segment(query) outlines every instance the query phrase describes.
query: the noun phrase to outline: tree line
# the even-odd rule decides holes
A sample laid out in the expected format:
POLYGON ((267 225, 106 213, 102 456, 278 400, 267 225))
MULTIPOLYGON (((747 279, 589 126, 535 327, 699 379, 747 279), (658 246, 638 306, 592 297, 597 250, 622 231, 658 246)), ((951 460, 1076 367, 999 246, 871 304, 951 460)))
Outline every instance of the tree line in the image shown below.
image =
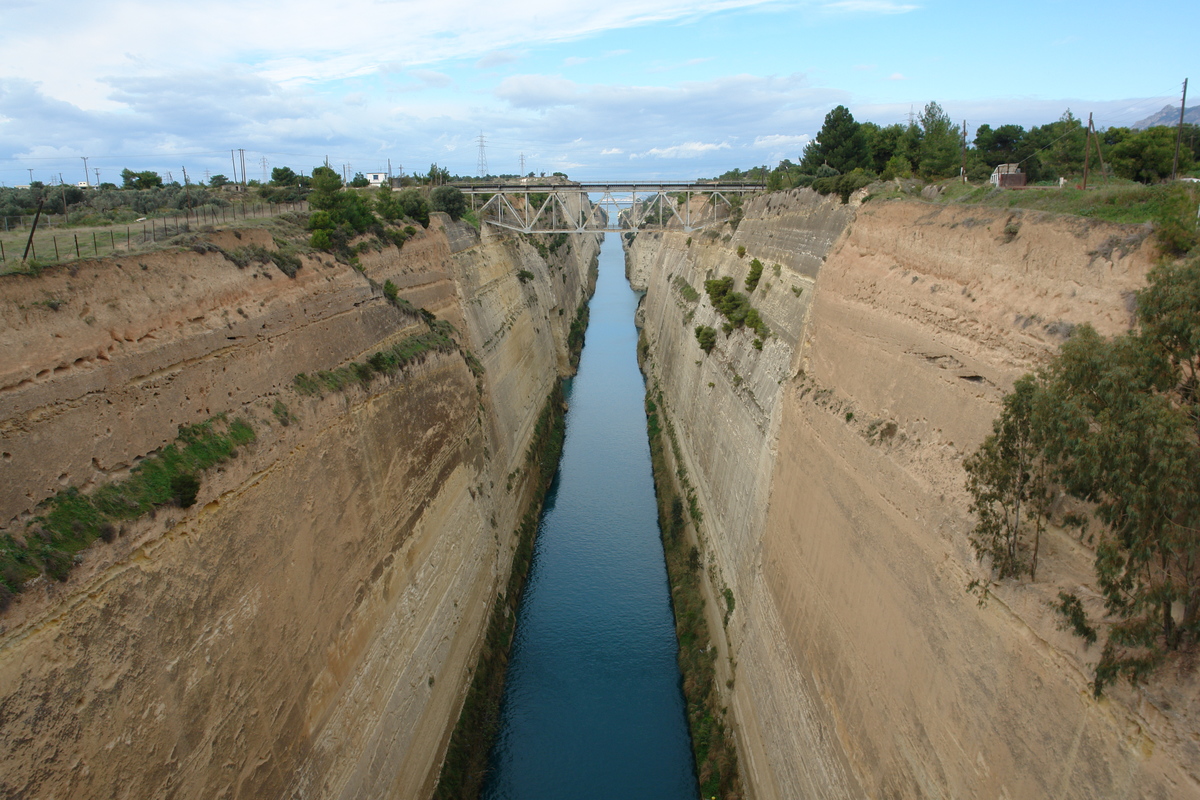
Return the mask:
MULTIPOLYGON (((1057 121, 1027 129, 1017 124, 981 125, 970 141, 937 102, 930 102, 911 123, 881 126, 872 122, 858 122, 846 107, 839 105, 828 113, 816 138, 807 144, 798 164, 786 158, 773 169, 763 167, 726 172, 720 180, 764 180, 771 191, 810 186, 824 193, 848 193, 876 179, 917 178, 933 181, 958 176, 964 165, 964 146, 966 177, 973 181, 985 181, 997 165, 1017 163, 1032 183, 1076 177, 1083 172, 1088 127, 1068 109, 1057 121)), ((1105 166, 1116 177, 1147 183, 1163 180, 1171 175, 1176 139, 1175 128, 1156 127, 1138 131, 1124 127, 1113 127, 1097 132, 1105 166)), ((1200 163, 1200 126, 1185 125, 1179 166, 1180 174, 1187 174, 1200 163)), ((1100 169, 1093 152, 1093 168, 1100 169)))
MULTIPOLYGON (((0 217, 33 216, 40 204, 45 214, 70 214, 72 223, 89 224, 127 223, 139 217, 162 211, 175 211, 202 206, 227 206, 239 197, 233 190, 241 187, 222 174, 214 174, 204 181, 165 180, 161 174, 152 170, 136 171, 126 168, 121 171, 121 185, 107 181, 91 188, 65 184, 49 185, 34 180, 27 188, 0 187, 0 217)), ((293 203, 306 200, 315 187, 315 179, 320 174, 331 174, 337 177, 339 187, 365 188, 370 186, 369 180, 359 171, 347 182, 329 166, 317 166, 308 176, 285 166, 273 168, 268 183, 250 179, 245 187, 256 199, 274 203, 293 203)), ((398 181, 402 187, 436 187, 462 179, 434 163, 427 173, 401 177, 398 181)))

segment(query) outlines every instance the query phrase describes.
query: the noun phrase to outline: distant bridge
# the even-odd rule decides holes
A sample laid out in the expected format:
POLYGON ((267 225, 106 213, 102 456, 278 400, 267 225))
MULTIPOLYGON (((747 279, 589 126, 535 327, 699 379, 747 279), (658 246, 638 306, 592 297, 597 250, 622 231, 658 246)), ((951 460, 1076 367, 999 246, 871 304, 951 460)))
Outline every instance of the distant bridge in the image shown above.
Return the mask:
POLYGON ((730 198, 764 190, 763 184, 715 182, 628 182, 451 184, 471 197, 472 208, 483 223, 525 233, 586 233, 644 229, 664 229, 676 223, 687 232, 722 223, 734 208, 730 198), (589 195, 601 195, 594 202, 589 195), (476 208, 478 199, 485 201, 476 208), (692 201, 702 198, 699 205, 692 201))

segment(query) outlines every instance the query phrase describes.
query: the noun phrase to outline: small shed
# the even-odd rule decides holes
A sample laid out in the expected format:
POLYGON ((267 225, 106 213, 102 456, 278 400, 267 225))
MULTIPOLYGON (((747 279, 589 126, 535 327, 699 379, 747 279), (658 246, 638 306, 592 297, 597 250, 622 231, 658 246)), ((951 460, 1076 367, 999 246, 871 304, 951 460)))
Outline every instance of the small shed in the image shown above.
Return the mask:
POLYGON ((388 182, 388 174, 385 172, 370 172, 365 175, 371 186, 381 186, 388 182))
POLYGON ((1017 188, 1026 186, 1026 176, 1020 169, 1019 164, 1001 164, 996 167, 990 177, 990 183, 1000 188, 1017 188))

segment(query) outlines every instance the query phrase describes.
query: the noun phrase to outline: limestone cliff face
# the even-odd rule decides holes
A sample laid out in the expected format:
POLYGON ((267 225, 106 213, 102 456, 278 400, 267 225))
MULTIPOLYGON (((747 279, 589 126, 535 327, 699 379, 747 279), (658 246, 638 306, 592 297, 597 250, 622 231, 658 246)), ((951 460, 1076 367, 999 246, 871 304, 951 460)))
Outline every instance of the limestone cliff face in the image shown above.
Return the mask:
POLYGON ((639 233, 629 250, 630 277, 648 291, 640 314, 649 347, 648 374, 662 390, 703 515, 699 534, 709 559, 710 598, 728 585, 737 601, 720 646, 747 787, 754 797, 1194 797, 1200 789, 1200 703, 1194 678, 1168 676, 1135 693, 1124 686, 1097 703, 1086 685, 1096 655, 1060 629, 1048 602, 1062 585, 1094 597, 1090 552, 1065 532, 1051 534, 1037 584, 1002 584, 982 609, 964 587, 983 572, 970 550, 962 462, 989 431, 1001 397, 1015 379, 1055 350, 1073 326, 1087 321, 1108 335, 1129 327, 1131 301, 1155 255, 1141 230, 1044 215, 899 202, 841 205, 804 191, 756 198, 733 236, 639 233), (734 276, 739 292, 751 258, 765 263, 762 281, 750 298, 776 335, 755 351, 749 330, 734 331, 705 356, 692 329, 722 322, 703 293, 704 278, 734 276), (690 302, 683 282, 702 294, 690 302))
MULTIPOLYGON (((566 335, 576 307, 588 294, 597 242, 576 238, 548 264, 528 245, 506 237, 492 238, 437 215, 430 229, 402 247, 362 255, 363 274, 326 257, 308 258, 293 281, 268 264, 240 269, 217 253, 184 250, 112 260, 0 283, 0 419, 0 510, 6 529, 19 533, 36 504, 64 486, 100 486, 175 438, 177 428, 223 412, 250 420, 258 437, 233 460, 205 474, 197 504, 131 523, 113 543, 95 542, 64 584, 39 582, 0 618, 0 793, 7 797, 419 797, 430 793, 491 603, 508 578, 513 532, 527 494, 519 473, 536 416, 566 362, 566 335), (435 353, 400 373, 319 397, 297 395, 292 378, 358 360, 424 328, 424 321, 389 304, 370 281, 397 283, 400 296, 452 322, 485 369, 481 384, 459 352, 435 353), (287 426, 275 410, 278 401, 288 409, 287 426)), ((211 234, 221 246, 274 245, 264 231, 211 234)))

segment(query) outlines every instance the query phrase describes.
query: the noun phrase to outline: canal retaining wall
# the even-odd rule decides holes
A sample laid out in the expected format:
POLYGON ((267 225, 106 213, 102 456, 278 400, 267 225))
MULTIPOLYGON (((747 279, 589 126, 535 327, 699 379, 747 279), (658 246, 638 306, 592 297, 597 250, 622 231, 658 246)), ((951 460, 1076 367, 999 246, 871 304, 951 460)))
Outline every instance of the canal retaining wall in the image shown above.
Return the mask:
POLYGON ((1107 335, 1128 329, 1133 299, 1156 255, 1143 230, 1042 214, 856 198, 848 205, 803 190, 755 197, 736 231, 637 233, 627 251, 628 276, 646 295, 640 312, 647 377, 662 390, 662 408, 677 432, 682 470, 694 490, 709 587, 710 627, 718 633, 720 684, 736 728, 743 780, 752 798, 967 797, 1193 797, 1200 787, 1196 678, 1172 673, 1136 690, 1122 685, 1096 701, 1088 684, 1096 654, 1061 628, 1049 604, 1060 587, 1095 593, 1090 550, 1067 532, 1053 530, 1044 543, 1038 581, 997 585, 984 607, 965 588, 984 573, 966 541, 971 524, 961 463, 989 431, 1001 398, 1015 379, 1054 352, 1074 325, 1088 322, 1107 335), (749 328, 721 332, 722 319, 705 293, 704 280, 729 276, 741 292, 754 258, 764 265, 761 280, 749 297, 771 332, 758 349, 749 328), (698 324, 716 329, 716 346, 706 354, 694 334, 698 324), (724 623, 724 589, 731 591, 735 608, 724 623))
POLYGON ((256 439, 202 476, 197 502, 126 521, 82 552, 64 582, 36 578, 0 615, 0 793, 6 797, 420 797, 430 795, 490 609, 507 582, 516 530, 532 490, 523 467, 539 413, 560 375, 569 372, 567 338, 576 310, 589 293, 598 242, 575 236, 545 258, 525 239, 488 235, 436 213, 431 226, 402 245, 363 248, 352 267, 322 253, 303 254, 294 279, 264 258, 296 231, 255 229, 200 233, 162 251, 0 278, 0 521, 17 544, 34 541, 39 504, 73 487, 86 493, 129 476, 130 469, 174 441, 180 428, 220 415, 249 422, 256 439), (456 347, 432 349, 403 368, 361 383, 350 365, 444 327, 452 323, 456 347), (343 370, 319 381, 316 393, 300 391, 294 377, 343 370))

